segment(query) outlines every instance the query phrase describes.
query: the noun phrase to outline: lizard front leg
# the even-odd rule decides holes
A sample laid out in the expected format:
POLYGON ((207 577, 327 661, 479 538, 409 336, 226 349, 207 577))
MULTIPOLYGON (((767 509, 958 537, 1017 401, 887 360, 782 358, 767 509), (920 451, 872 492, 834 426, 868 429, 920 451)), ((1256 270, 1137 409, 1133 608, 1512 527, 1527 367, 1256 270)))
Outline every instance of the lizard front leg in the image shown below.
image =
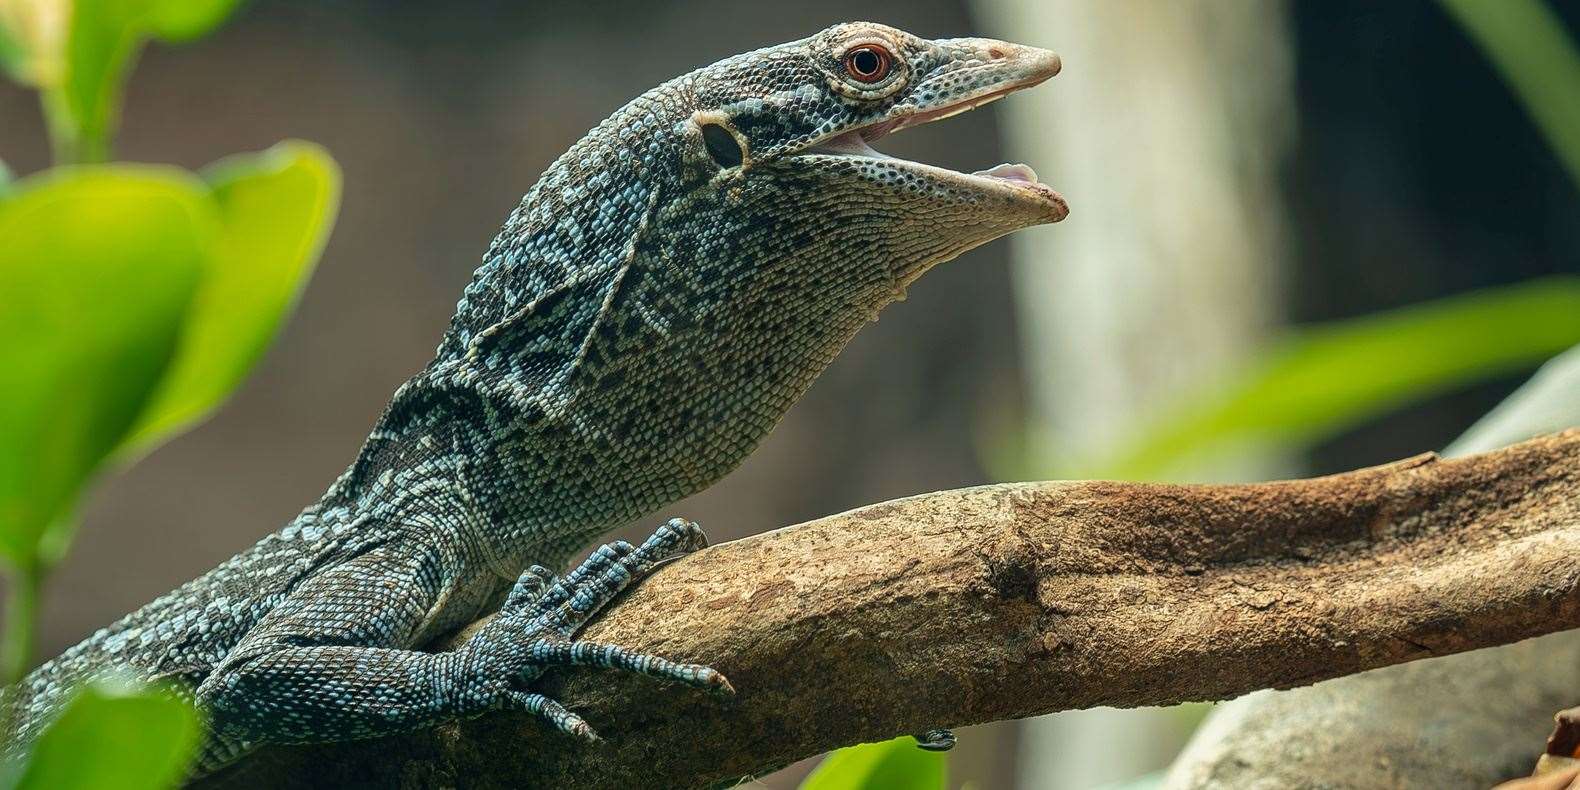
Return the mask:
POLYGON ((438 558, 386 546, 329 568, 308 579, 250 633, 198 688, 197 697, 209 711, 217 747, 226 744, 212 762, 226 762, 236 749, 267 742, 292 743, 377 737, 494 709, 521 709, 539 715, 567 733, 593 737, 586 723, 557 703, 528 689, 526 684, 554 665, 591 665, 625 669, 724 692, 732 690, 723 675, 707 667, 677 663, 611 645, 573 640, 574 633, 609 600, 659 563, 702 546, 700 529, 683 522, 670 522, 639 547, 618 543, 602 547, 568 575, 555 581, 540 567, 524 573, 495 618, 452 652, 429 653, 407 648, 445 593, 438 558))

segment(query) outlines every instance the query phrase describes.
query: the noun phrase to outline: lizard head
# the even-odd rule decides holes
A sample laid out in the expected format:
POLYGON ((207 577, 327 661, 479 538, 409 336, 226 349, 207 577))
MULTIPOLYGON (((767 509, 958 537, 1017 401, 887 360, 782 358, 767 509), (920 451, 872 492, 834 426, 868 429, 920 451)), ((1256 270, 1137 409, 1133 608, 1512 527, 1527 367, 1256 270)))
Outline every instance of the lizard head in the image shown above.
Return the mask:
POLYGON ((1023 227, 1059 221, 1067 215, 1065 200, 1024 165, 1005 165, 970 173, 887 156, 870 144, 895 132, 959 114, 1047 80, 1060 70, 1059 56, 1046 50, 983 38, 928 40, 874 22, 837 25, 808 38, 725 60, 692 74, 689 87, 697 109, 681 123, 686 171, 703 203, 719 197, 741 217, 754 215, 751 205, 797 206, 797 213, 820 210, 840 220, 817 232, 828 243, 844 232, 877 245, 902 245, 890 254, 891 272, 901 288, 936 264, 987 241, 1023 227))
POLYGON ((731 57, 659 85, 619 109, 552 163, 507 220, 463 296, 439 353, 440 360, 492 359, 490 371, 524 366, 562 387, 575 370, 608 365, 704 366, 730 360, 734 376, 769 378, 773 384, 736 382, 789 404, 784 393, 804 387, 857 331, 926 271, 976 246, 1021 228, 1064 219, 1065 201, 1024 165, 1004 165, 972 173, 886 156, 869 145, 890 134, 970 110, 1055 76, 1060 58, 1045 50, 982 38, 924 39, 884 25, 849 22, 788 43, 731 57), (653 351, 681 338, 690 356, 653 351))

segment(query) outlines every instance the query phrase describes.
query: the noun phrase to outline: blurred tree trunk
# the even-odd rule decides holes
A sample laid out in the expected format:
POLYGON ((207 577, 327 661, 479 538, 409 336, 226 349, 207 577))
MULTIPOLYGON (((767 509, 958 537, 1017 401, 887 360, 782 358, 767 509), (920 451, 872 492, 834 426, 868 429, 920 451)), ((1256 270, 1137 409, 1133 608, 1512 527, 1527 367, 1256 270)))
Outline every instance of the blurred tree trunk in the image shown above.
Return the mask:
MULTIPOLYGON (((1096 458, 1195 386, 1242 360, 1280 315, 1278 289, 1284 255, 1284 209, 1276 178, 1293 127, 1286 4, 1245 0, 1160 3, 1137 0, 974 0, 985 34, 1054 49, 1064 58, 1064 75, 1050 88, 1003 104, 1007 149, 1030 162, 1071 201, 1072 215, 1065 223, 1020 234, 1013 239, 1025 366, 1028 376, 1032 473, 1081 475, 1080 459, 1096 458)), ((1156 710, 1073 712, 1031 721, 1023 727, 1018 773, 1023 787, 1080 789, 1165 766, 1187 734, 1188 718, 1156 710)), ((1174 471, 1176 479, 1215 480, 1263 478, 1294 471, 1288 459, 1264 454, 1225 459, 1220 466, 1174 471)))

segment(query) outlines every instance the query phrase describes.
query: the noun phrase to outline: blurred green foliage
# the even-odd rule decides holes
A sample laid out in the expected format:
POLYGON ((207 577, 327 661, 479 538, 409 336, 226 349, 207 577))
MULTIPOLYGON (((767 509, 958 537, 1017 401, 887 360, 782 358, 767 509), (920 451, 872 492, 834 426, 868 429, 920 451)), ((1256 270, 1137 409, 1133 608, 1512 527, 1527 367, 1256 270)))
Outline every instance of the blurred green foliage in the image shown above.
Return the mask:
MULTIPOLYGON (((39 90, 59 167, 16 181, 0 169, 0 316, 0 555, 11 572, 3 661, 4 682, 15 682, 31 663, 34 622, 42 579, 68 548, 79 503, 92 479, 108 465, 133 460, 204 418, 237 387, 268 347, 315 265, 338 211, 340 176, 334 160, 314 144, 290 140, 261 153, 229 157, 195 174, 175 167, 90 163, 107 157, 127 71, 146 40, 189 41, 211 30, 235 10, 237 0, 0 0, 0 68, 39 90)), ((26 764, 0 769, 0 785, 60 788, 157 788, 179 784, 200 735, 198 716, 187 703, 167 693, 122 684, 87 688, 39 740, 26 764)), ((3 724, 12 725, 16 714, 8 697, 3 724)))
POLYGON ((8 295, 0 304, 0 458, 0 554, 15 566, 48 564, 58 556, 78 490, 133 425, 173 355, 213 232, 213 212, 179 170, 128 168, 50 173, 0 204, 0 291, 8 295))
POLYGON ((946 754, 919 749, 914 738, 905 736, 888 741, 860 745, 839 750, 823 761, 800 785, 800 790, 854 790, 886 788, 897 790, 944 790, 947 783, 947 759, 946 754))
MULTIPOLYGON (((1473 292, 1362 317, 1294 328, 1268 344, 1243 370, 1206 390, 1185 395, 1179 408, 1141 420, 1134 440, 1095 457, 1028 457, 1025 452, 989 452, 990 457, 1018 459, 990 465, 1013 477, 1047 476, 1158 479, 1177 475, 1218 455, 1265 447, 1304 448, 1407 405, 1482 381, 1529 369, 1580 340, 1580 278, 1561 276, 1473 292)), ((1560 21, 1541 0, 1440 0, 1479 45, 1526 108, 1542 135, 1580 188, 1580 95, 1580 55, 1560 21)))
POLYGON ((35 745, 34 754, 16 785, 19 790, 57 790, 61 788, 93 788, 97 790, 156 790, 179 785, 198 744, 201 730, 196 710, 173 697, 147 693, 134 687, 119 688, 114 684, 100 684, 84 690, 35 745))
POLYGON ((1544 137, 1566 167, 1572 180, 1580 186, 1580 99, 1580 54, 1565 32, 1564 24, 1542 0, 1439 0, 1445 8, 1480 47, 1521 102, 1544 137))
POLYGON ((15 565, 52 564, 64 548, 70 510, 83 484, 113 452, 144 452, 205 416, 236 386, 266 348, 323 246, 338 200, 338 175, 332 160, 317 146, 289 141, 261 154, 232 157, 207 170, 205 179, 175 168, 126 165, 62 167, 16 183, 13 193, 0 204, 0 290, 17 295, 0 304, 0 382, 7 394, 0 402, 0 554, 15 565))
POLYGON ((221 23, 238 6, 238 0, 0 0, 0 63, 15 79, 39 89, 57 161, 65 163, 105 161, 109 155, 111 138, 118 122, 121 92, 130 67, 150 36, 172 43, 195 40, 221 23))
MULTIPOLYGON (((1580 341, 1580 277, 1553 278, 1464 294, 1361 318, 1296 328, 1270 345, 1242 373, 1212 390, 1186 399, 1187 405, 1146 425, 1137 441, 1105 458, 1086 458, 1060 464, 1044 458, 1032 461, 1037 467, 1090 476, 1141 479, 1160 477, 1216 453, 1252 445, 1308 446, 1400 407, 1478 382, 1528 369, 1580 341)), ((1560 20, 1542 0, 1440 0, 1447 11, 1477 43, 1529 113, 1536 126, 1580 189, 1580 55, 1560 20)))
POLYGON ((189 314, 180 348, 157 392, 124 442, 123 451, 133 453, 149 449, 196 422, 218 405, 241 381, 271 343, 286 313, 295 301, 324 245, 339 203, 339 176, 334 161, 319 146, 290 140, 262 153, 230 157, 203 170, 200 186, 213 205, 217 232, 204 260, 204 275, 189 314))
POLYGON ((1182 399, 1186 405, 1141 429, 1140 440, 1108 457, 1058 466, 1049 458, 1047 468, 1079 470, 1081 476, 1127 479, 1155 479, 1211 458, 1215 453, 1242 450, 1247 446, 1305 447, 1409 403, 1476 382, 1532 368, 1580 341, 1580 277, 1562 276, 1475 292, 1342 321, 1294 328, 1268 346, 1245 370, 1210 392, 1182 399))
POLYGON ((0 0, 0 70, 6 74, 19 79, 26 69, 25 54, 22 44, 16 33, 8 29, 7 19, 13 20, 8 27, 20 29, 20 25, 16 24, 15 18, 19 16, 19 10, 15 6, 21 5, 10 0, 0 0))

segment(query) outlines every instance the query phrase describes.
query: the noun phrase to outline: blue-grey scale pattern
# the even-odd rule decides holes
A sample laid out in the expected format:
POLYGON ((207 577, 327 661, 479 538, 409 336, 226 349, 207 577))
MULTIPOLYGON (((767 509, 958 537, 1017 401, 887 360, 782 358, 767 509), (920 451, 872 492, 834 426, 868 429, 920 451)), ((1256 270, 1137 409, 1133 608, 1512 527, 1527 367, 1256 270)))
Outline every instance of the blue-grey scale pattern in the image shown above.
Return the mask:
POLYGON ((26 714, 11 751, 35 736, 83 681, 119 673, 170 680, 206 708, 212 725, 198 771, 219 769, 256 745, 372 737, 504 707, 531 711, 566 732, 591 737, 585 722, 528 685, 548 665, 585 664, 629 670, 723 692, 729 683, 712 669, 575 640, 575 632, 614 595, 662 561, 705 544, 697 525, 671 520, 641 546, 607 544, 562 578, 549 573, 602 532, 701 490, 738 465, 854 334, 928 268, 1012 230, 1063 218, 1063 201, 1044 187, 827 147, 865 129, 869 136, 1042 81, 1059 68, 1051 53, 985 39, 926 40, 882 25, 854 23, 715 63, 659 86, 614 113, 551 165, 506 221, 464 294, 433 362, 399 389, 351 467, 289 525, 211 571, 96 633, 27 676, 15 693, 26 714), (889 54, 887 74, 868 83, 851 75, 844 55, 863 45, 889 54), (452 652, 430 653, 417 648, 496 609, 499 615, 452 652))

